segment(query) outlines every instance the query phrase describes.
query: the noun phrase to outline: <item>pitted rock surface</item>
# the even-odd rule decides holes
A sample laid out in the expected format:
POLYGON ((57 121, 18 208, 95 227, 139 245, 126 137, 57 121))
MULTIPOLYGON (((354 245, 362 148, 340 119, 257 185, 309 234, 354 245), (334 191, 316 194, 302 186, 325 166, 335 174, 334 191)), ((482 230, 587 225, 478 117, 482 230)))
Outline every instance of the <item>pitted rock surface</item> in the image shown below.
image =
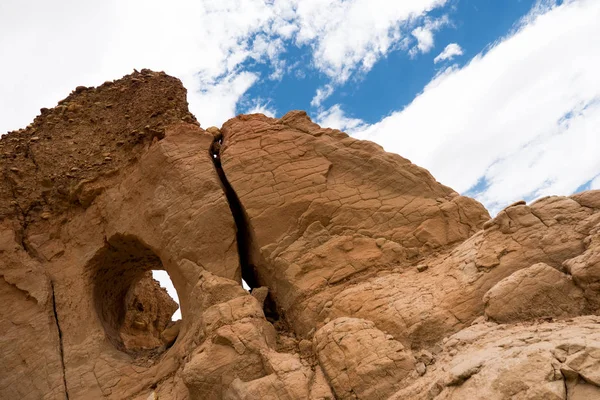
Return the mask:
POLYGON ((79 87, 54 109, 44 109, 29 127, 1 137, 0 147, 0 399, 600 399, 600 191, 590 191, 567 197, 547 197, 530 204, 514 203, 492 219, 482 205, 437 182, 427 171, 371 142, 359 141, 337 130, 318 127, 302 111, 293 111, 278 119, 256 114, 238 116, 218 128, 202 129, 187 109, 186 92, 177 79, 147 69, 95 88, 79 87), (169 321, 177 306, 149 275, 155 269, 167 270, 178 292, 183 319, 169 321), (251 293, 241 288, 242 277, 251 285, 251 293))

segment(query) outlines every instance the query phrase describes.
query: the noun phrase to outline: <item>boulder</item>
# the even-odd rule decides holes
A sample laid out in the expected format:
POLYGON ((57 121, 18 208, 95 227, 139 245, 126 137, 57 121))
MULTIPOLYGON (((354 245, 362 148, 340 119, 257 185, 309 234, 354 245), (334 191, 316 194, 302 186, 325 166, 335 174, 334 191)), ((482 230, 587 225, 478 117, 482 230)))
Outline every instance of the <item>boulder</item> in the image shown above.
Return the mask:
POLYGON ((544 263, 539 263, 529 267, 515 272, 495 285, 484 295, 485 313, 487 317, 497 322, 508 323, 531 320, 537 318, 567 318, 581 315, 585 305, 583 291, 577 287, 569 276, 544 263))

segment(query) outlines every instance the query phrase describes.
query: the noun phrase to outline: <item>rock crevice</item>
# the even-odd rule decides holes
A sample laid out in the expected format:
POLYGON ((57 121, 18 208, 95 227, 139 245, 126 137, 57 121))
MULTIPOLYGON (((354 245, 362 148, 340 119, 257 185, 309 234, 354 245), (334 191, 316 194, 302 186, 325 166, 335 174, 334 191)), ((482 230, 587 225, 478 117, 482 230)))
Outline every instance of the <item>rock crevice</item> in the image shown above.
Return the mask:
POLYGON ((69 393, 67 383, 66 373, 67 373, 65 364, 64 353, 63 334, 60 325, 56 304, 55 293, 54 289, 54 285, 51 281, 51 300, 53 315, 54 320, 58 337, 60 360, 62 371, 62 378, 63 382, 65 399, 69 400, 69 393))
POLYGON ((254 266, 252 265, 250 253, 251 249, 251 235, 245 211, 235 191, 232 187, 227 178, 221 164, 221 150, 224 138, 221 132, 215 127, 211 127, 208 132, 214 135, 214 140, 210 150, 210 156, 213 161, 216 172, 219 178, 231 212, 236 228, 236 239, 242 278, 248 285, 252 289, 259 287, 259 285, 254 266))

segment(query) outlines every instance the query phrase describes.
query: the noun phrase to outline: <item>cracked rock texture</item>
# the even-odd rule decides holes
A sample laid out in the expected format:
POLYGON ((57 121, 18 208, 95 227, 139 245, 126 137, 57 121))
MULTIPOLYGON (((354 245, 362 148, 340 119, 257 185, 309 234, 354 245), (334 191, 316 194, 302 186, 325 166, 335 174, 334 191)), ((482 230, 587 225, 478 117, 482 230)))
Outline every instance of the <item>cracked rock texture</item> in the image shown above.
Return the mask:
POLYGON ((45 109, 27 128, 2 136, 0 145, 0 398, 16 399, 600 399, 600 192, 589 191, 568 197, 547 197, 530 204, 515 202, 492 219, 482 205, 437 182, 426 170, 369 142, 356 140, 337 130, 318 127, 300 110, 275 119, 259 115, 241 115, 216 128, 202 129, 187 109, 186 92, 177 79, 147 69, 95 88, 79 87, 52 109, 45 109), (160 268, 168 272, 178 292, 183 320, 169 321, 177 306, 149 273, 160 268), (251 294, 241 287, 242 276, 252 286, 251 294))

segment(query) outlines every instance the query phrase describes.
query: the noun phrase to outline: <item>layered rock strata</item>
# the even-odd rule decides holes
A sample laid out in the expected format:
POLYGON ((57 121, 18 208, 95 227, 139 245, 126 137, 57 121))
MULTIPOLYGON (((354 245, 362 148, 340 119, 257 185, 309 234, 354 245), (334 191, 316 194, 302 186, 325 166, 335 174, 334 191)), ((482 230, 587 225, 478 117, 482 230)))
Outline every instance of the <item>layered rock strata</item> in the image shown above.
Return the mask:
POLYGON ((514 203, 492 219, 482 205, 437 182, 426 170, 369 142, 356 140, 337 130, 321 128, 298 110, 277 119, 243 114, 216 128, 202 129, 187 109, 186 93, 179 81, 162 73, 144 70, 95 88, 79 87, 51 111, 46 109, 26 128, 0 138, 0 377, 0 398, 41 399, 466 399, 600 399, 600 326, 598 318, 600 270, 600 192, 589 191, 568 197, 548 197, 529 204, 514 203), (167 270, 178 292, 183 320, 169 322, 176 305, 149 275, 151 270, 167 270), (250 293, 241 287, 242 276, 251 287, 250 293))

